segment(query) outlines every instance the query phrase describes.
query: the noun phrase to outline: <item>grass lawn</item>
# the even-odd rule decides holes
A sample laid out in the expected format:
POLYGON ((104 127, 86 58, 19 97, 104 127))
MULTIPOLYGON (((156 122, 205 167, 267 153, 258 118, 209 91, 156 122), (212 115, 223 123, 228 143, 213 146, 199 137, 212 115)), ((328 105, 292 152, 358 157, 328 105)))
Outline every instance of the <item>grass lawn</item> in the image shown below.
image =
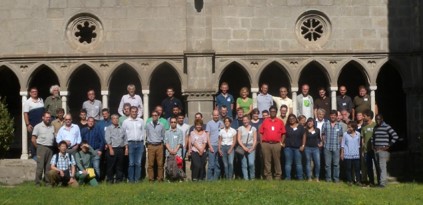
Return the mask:
POLYGON ((116 204, 240 204, 284 204, 368 204, 423 204, 423 185, 414 183, 390 184, 385 189, 375 188, 365 188, 354 186, 350 187, 344 183, 337 184, 322 182, 274 181, 220 181, 216 182, 205 182, 159 183, 151 184, 144 182, 137 184, 126 184, 110 185, 102 184, 97 187, 82 186, 78 188, 63 188, 35 187, 33 183, 27 183, 13 187, 0 187, 0 204, 116 204))

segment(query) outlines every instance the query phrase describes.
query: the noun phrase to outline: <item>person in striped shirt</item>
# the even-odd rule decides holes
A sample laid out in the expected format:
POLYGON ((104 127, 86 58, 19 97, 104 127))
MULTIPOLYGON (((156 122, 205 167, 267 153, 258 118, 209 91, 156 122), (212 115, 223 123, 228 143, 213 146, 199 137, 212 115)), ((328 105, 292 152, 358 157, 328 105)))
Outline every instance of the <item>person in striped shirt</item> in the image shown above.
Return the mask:
POLYGON ((392 145, 399 139, 398 135, 391 126, 385 123, 382 115, 378 114, 375 119, 377 124, 374 128, 372 142, 376 160, 376 170, 379 174, 378 179, 378 185, 382 188, 386 186, 387 182, 387 163, 389 160, 389 150, 392 145))

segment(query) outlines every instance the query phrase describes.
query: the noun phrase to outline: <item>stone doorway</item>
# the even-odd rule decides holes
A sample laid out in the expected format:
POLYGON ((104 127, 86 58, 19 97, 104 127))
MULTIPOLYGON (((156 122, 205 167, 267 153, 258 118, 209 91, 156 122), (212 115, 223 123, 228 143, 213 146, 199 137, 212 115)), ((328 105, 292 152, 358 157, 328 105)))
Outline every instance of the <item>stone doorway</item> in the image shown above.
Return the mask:
POLYGON ((279 91, 280 87, 286 87, 288 90, 290 94, 289 95, 291 94, 290 90, 291 86, 291 81, 289 77, 289 75, 286 69, 281 65, 278 63, 274 62, 265 67, 260 75, 258 88, 260 89, 261 85, 264 83, 268 84, 269 90, 268 92, 273 96, 279 96, 279 91))
POLYGON ((32 73, 29 81, 28 88, 35 87, 38 89, 39 97, 40 97, 45 101, 47 97, 51 95, 50 92, 50 87, 53 85, 59 85, 60 87, 59 81, 57 76, 49 67, 45 65, 41 65, 32 73))
POLYGON ((87 100, 87 91, 90 89, 94 89, 96 95, 96 99, 101 101, 101 86, 99 78, 92 68, 86 65, 82 65, 74 71, 69 79, 68 88, 69 93, 68 104, 74 122, 78 120, 79 111, 82 107, 83 102, 87 100))
POLYGON ((118 109, 122 96, 128 93, 127 90, 127 86, 130 84, 134 84, 136 88, 136 93, 142 97, 143 97, 141 84, 138 73, 134 69, 134 68, 127 64, 122 64, 113 72, 110 78, 109 87, 109 96, 108 101, 111 114, 118 114, 118 109))
POLYGON ((346 86, 347 90, 347 95, 351 97, 352 100, 353 98, 359 94, 358 87, 362 85, 366 87, 368 92, 367 92, 370 96, 369 84, 368 79, 363 67, 357 63, 353 61, 354 62, 350 62, 343 67, 340 74, 338 78, 337 85, 339 86, 343 85, 346 86))
POLYGON ((300 77, 298 83, 298 89, 299 89, 297 94, 300 95, 301 93, 301 86, 304 84, 308 84, 310 88, 309 94, 315 99, 319 97, 318 93, 318 89, 321 87, 326 88, 326 93, 330 94, 329 85, 329 76, 327 72, 323 66, 318 63, 314 61, 313 61, 304 68, 301 72, 300 77))

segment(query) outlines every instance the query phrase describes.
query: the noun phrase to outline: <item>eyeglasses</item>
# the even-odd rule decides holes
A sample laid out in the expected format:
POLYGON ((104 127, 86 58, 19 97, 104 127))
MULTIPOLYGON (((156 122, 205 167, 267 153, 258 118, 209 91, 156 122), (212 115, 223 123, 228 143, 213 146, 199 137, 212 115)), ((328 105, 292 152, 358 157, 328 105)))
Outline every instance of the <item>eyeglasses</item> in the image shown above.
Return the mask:
POLYGON ((169 123, 178 123, 176 121, 172 121, 169 123))

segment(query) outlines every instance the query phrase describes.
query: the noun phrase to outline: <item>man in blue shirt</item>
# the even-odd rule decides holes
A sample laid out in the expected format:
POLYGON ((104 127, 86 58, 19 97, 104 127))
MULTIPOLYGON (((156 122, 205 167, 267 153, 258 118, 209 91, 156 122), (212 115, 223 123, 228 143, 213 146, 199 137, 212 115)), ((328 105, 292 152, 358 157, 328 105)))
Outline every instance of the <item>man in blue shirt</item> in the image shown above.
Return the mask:
POLYGON ((216 103, 215 108, 219 111, 224 104, 227 108, 228 114, 226 114, 230 117, 232 117, 233 107, 234 103, 234 99, 232 95, 228 93, 229 86, 228 85, 226 82, 223 82, 220 87, 221 92, 220 94, 216 96, 216 103))
POLYGON ((82 140, 83 140, 87 141, 90 146, 95 150, 96 154, 92 160, 92 164, 94 169, 95 169, 96 175, 97 180, 99 180, 101 175, 100 174, 100 162, 101 158, 105 145, 105 139, 102 133, 104 133, 103 132, 99 126, 95 125, 95 120, 93 117, 89 117, 87 121, 87 127, 86 127, 81 130, 81 134, 82 140))
POLYGON ((220 168, 218 148, 218 141, 220 129, 222 129, 224 126, 223 122, 219 120, 219 112, 215 109, 212 114, 212 120, 209 121, 206 126, 206 131, 208 134, 208 143, 209 147, 208 158, 208 163, 207 180, 215 180, 219 178, 221 171, 220 173, 220 168))

